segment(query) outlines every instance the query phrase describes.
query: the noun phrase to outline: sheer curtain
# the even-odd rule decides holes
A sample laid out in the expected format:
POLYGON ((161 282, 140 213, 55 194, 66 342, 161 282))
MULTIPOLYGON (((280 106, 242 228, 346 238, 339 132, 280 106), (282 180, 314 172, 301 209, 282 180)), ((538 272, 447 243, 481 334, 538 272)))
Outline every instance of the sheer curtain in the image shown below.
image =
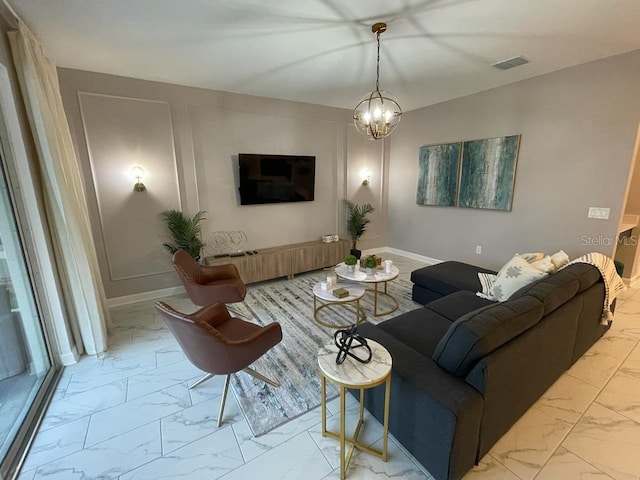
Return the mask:
POLYGON ((24 23, 20 22, 18 30, 9 34, 14 60, 39 157, 40 172, 44 188, 47 218, 55 246, 57 266, 62 280, 69 320, 76 337, 76 345, 80 353, 102 354, 107 348, 106 322, 108 317, 104 292, 99 270, 80 173, 61 97, 56 69, 52 61, 45 56, 41 45, 24 23))

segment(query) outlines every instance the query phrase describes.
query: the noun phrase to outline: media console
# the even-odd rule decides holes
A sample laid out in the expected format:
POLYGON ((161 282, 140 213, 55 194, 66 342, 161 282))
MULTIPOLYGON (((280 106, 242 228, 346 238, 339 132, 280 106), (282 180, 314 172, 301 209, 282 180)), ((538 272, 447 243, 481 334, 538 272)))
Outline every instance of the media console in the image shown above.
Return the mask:
POLYGON ((205 261, 207 265, 235 264, 242 279, 247 284, 282 277, 292 278, 296 274, 333 266, 343 261, 350 250, 350 243, 346 240, 339 240, 334 242, 326 243, 319 241, 306 242, 257 250, 251 250, 252 254, 241 254, 240 256, 206 257, 205 261))

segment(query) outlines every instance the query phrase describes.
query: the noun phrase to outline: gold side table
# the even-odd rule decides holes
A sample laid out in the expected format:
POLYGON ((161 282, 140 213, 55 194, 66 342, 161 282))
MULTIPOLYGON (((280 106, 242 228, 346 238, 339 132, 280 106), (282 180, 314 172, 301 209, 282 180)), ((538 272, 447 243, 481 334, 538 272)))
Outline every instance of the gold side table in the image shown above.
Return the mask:
POLYGON ((369 363, 363 364, 348 356, 342 364, 337 365, 335 360, 339 349, 332 343, 326 345, 318 351, 318 363, 321 375, 321 386, 322 434, 340 441, 340 479, 344 480, 351 457, 355 448, 380 457, 383 461, 387 462, 388 426, 391 376, 392 358, 388 351, 380 344, 368 338, 368 344, 372 350, 372 358, 369 363), (365 390, 382 384, 385 383, 385 397, 383 427, 383 443, 382 450, 376 450, 358 442, 358 436, 364 422, 363 418, 364 410, 364 396, 365 390), (340 425, 338 433, 326 430, 326 383, 327 379, 339 387, 340 395, 340 425), (355 430, 351 438, 347 438, 345 432, 345 396, 347 388, 360 390, 359 417, 355 430), (345 444, 351 445, 345 456, 345 444))
POLYGON ((357 283, 349 282, 339 282, 327 290, 322 290, 320 283, 315 284, 313 288, 314 304, 314 318, 316 322, 325 327, 330 328, 347 328, 355 323, 357 325, 365 321, 366 315, 360 305, 360 300, 363 296, 366 289, 357 283), (328 323, 320 318, 319 314, 323 309, 335 306, 352 307, 355 311, 355 320, 353 324, 346 325, 341 325, 328 323), (349 291, 349 296, 341 298, 333 296, 333 290, 337 288, 344 288, 349 291), (319 301, 324 302, 318 306, 319 301))
POLYGON ((399 276, 399 270, 394 264, 388 273, 384 269, 376 268, 372 270, 372 275, 368 275, 363 271, 362 267, 356 266, 355 271, 349 271, 344 262, 337 265, 334 269, 335 274, 340 278, 351 281, 355 281, 365 284, 372 284, 371 288, 366 289, 374 294, 374 299, 373 301, 374 305, 373 314, 375 317, 387 315, 397 310, 399 306, 398 300, 387 291, 387 283, 395 279, 399 276), (379 296, 383 296, 393 303, 392 307, 381 312, 378 308, 378 300, 379 296), (379 284, 384 284, 384 290, 379 290, 379 284))

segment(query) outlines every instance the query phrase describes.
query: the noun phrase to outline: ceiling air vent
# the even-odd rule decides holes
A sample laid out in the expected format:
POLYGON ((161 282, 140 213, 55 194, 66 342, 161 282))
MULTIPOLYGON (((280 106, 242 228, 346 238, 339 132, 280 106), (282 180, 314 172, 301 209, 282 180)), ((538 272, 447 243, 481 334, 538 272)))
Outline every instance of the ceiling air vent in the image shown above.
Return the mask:
POLYGON ((494 67, 501 70, 506 70, 523 65, 529 63, 527 59, 522 56, 518 56, 502 61, 498 62, 492 65, 494 67))

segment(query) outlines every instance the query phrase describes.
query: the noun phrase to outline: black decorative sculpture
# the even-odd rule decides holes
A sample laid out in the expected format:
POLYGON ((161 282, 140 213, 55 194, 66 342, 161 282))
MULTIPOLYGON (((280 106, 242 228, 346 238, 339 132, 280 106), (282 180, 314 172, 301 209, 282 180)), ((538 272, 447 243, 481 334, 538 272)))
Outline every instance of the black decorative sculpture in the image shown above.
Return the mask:
POLYGON ((365 338, 356 333, 357 326, 354 325, 345 330, 339 330, 334 333, 334 343, 339 349, 335 364, 342 364, 348 355, 361 363, 367 363, 371 360, 372 354, 371 348, 369 347, 365 338), (358 349, 363 349, 368 352, 368 356, 364 359, 359 357, 352 352, 358 349))

